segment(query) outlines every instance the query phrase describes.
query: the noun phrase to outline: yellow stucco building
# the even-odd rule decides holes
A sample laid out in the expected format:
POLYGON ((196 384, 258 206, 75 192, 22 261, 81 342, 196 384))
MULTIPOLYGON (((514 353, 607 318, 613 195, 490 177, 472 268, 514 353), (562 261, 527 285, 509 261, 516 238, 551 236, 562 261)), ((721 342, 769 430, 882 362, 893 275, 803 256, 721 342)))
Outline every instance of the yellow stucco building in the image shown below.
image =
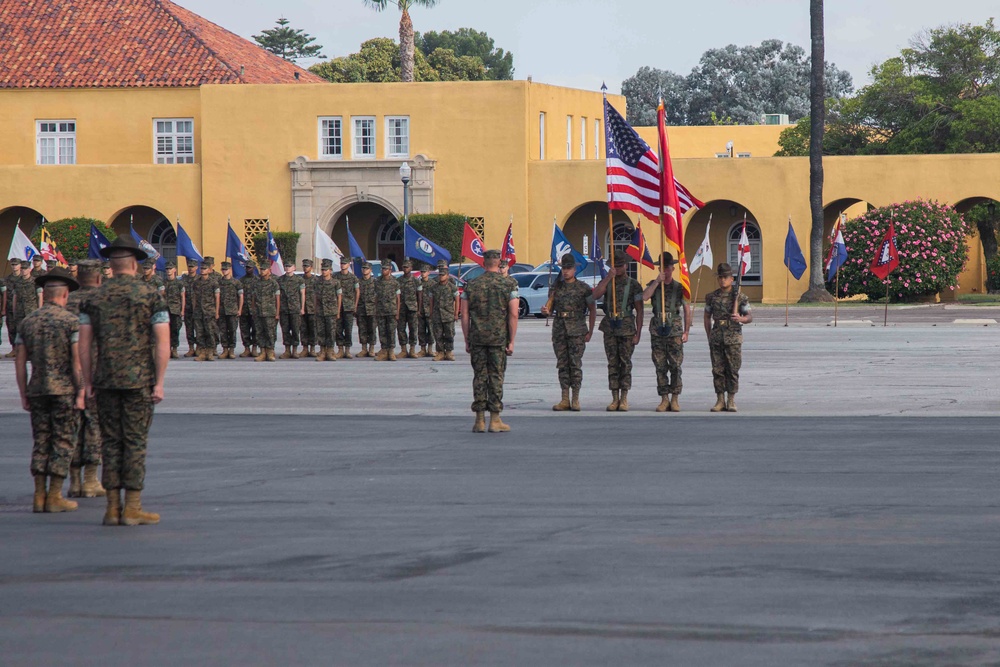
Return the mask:
MULTIPOLYGON (((130 224, 168 256, 173 256, 177 220, 206 255, 223 256, 228 222, 247 236, 269 221, 272 231, 300 231, 299 258, 312 256, 313 230, 317 224, 346 249, 346 220, 368 256, 401 258, 400 221, 404 210, 399 168, 404 160, 413 168, 410 212, 462 212, 483 225, 487 246, 499 246, 511 219, 519 260, 540 263, 548 258, 553 220, 578 247, 592 234, 595 215, 602 244, 629 236, 637 216, 616 211, 609 231, 605 180, 602 94, 521 81, 394 84, 327 84, 166 0, 90 0, 104 9, 104 19, 72 34, 38 39, 38 29, 6 36, 10 44, 29 37, 37 53, 85 53, 87 38, 103 53, 83 67, 29 68, 30 58, 0 59, 0 192, 0 248, 7 248, 17 219, 27 233, 41 220, 85 215, 107 221, 119 233, 130 224), (131 52, 144 34, 164 35, 179 45, 167 61, 159 49, 155 68, 131 52), (146 15, 121 27, 123 6, 146 15)), ((670 128, 676 175, 707 207, 686 217, 686 250, 692 256, 711 216, 715 261, 727 259, 732 231, 747 213, 759 273, 747 282, 751 297, 771 302, 784 300, 783 243, 789 214, 803 245, 808 238, 808 162, 798 158, 772 158, 782 126, 670 128), (721 158, 731 140, 734 158, 721 158)), ((828 223, 844 209, 850 216, 867 208, 918 197, 938 199, 964 210, 985 199, 1000 199, 1000 155, 827 158, 825 195, 828 223)), ((48 3, 20 0, 5 4, 3 21, 30 24, 44 5, 73 21, 76 2, 48 3)), ((970 239, 970 261, 961 282, 962 291, 982 291, 985 278, 978 239, 970 239)), ((806 278, 791 283, 793 299, 806 289, 806 278)), ((639 128, 646 141, 655 146, 655 128, 639 128)), ((657 249, 655 226, 643 224, 652 247, 657 249)), ((613 95, 610 101, 624 113, 624 99, 613 95)))

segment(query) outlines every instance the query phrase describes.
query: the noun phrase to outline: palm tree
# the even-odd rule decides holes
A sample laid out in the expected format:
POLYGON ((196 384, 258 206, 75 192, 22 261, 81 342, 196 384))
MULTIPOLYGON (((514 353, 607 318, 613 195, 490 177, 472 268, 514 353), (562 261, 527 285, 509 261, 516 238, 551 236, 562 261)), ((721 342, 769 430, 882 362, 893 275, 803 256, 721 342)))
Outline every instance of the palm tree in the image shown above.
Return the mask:
POLYGON ((378 11, 382 11, 391 6, 397 7, 402 12, 399 26, 401 73, 401 79, 405 82, 414 82, 414 34, 413 25, 409 13, 410 7, 423 7, 430 8, 436 5, 438 0, 363 0, 366 5, 378 11))
POLYGON ((825 129, 825 54, 824 31, 824 0, 810 0, 811 37, 810 116, 810 205, 811 217, 810 254, 810 278, 808 291, 801 296, 801 301, 828 301, 833 299, 826 289, 823 268, 823 246, 824 226, 823 193, 824 174, 823 169, 823 140, 825 129))

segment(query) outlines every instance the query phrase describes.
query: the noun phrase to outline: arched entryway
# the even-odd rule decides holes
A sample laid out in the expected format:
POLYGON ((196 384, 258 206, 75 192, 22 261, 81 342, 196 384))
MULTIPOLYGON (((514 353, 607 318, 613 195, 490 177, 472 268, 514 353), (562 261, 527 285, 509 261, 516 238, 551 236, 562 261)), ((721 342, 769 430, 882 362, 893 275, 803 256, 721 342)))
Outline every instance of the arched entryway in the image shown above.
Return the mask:
MULTIPOLYGON (((581 205, 568 215, 564 222, 562 229, 568 240, 576 249, 590 256, 596 222, 597 238, 600 240, 602 255, 610 265, 612 256, 609 250, 609 229, 608 206, 606 202, 594 201, 581 205)), ((633 221, 626 212, 615 209, 612 213, 615 243, 620 249, 628 246, 634 226, 633 221)), ((630 267, 630 275, 636 275, 635 262, 630 267)))
MULTIPOLYGON (((159 229, 163 233, 170 224, 168 218, 157 209, 143 205, 135 205, 123 209, 117 213, 108 221, 108 225, 115 231, 116 235, 126 235, 130 233, 130 223, 138 235, 151 242, 152 231, 159 229)), ((176 244, 176 236, 174 236, 174 244, 176 244)))
POLYGON ((150 230, 148 240, 166 261, 176 260, 177 254, 177 238, 175 229, 168 220, 163 219, 150 230))
POLYGON ((19 205, 0 210, 0 248, 2 252, 0 259, 2 269, 0 275, 7 276, 10 272, 8 256, 15 229, 19 224, 21 231, 29 237, 40 224, 44 218, 40 211, 19 205))
POLYGON ((684 235, 685 255, 689 263, 693 260, 705 236, 706 230, 710 222, 709 238, 713 256, 713 265, 698 269, 691 276, 693 293, 700 302, 706 293, 716 289, 715 270, 718 264, 725 262, 735 267, 737 262, 737 247, 745 217, 747 221, 747 234, 750 241, 752 263, 750 272, 744 277, 741 289, 754 301, 761 301, 763 293, 763 243, 761 226, 752 211, 739 202, 731 200, 712 200, 688 218, 684 235))
MULTIPOLYGON (((987 263, 994 261, 999 254, 998 247, 998 231, 1000 231, 1000 201, 985 196, 968 198, 955 203, 954 207, 963 217, 969 226, 970 235, 967 241, 969 248, 969 256, 965 269, 960 277, 961 288, 974 292, 987 291, 989 287, 987 283, 987 263)), ((949 291, 942 292, 942 297, 949 291)))
POLYGON ((854 198, 842 198, 829 203, 824 208, 824 258, 828 251, 831 239, 830 238, 834 224, 842 214, 846 220, 851 220, 864 214, 875 207, 866 201, 854 198))
POLYGON ((344 254, 350 253, 347 231, 349 222, 351 232, 367 259, 390 259, 400 265, 403 257, 403 246, 402 227, 394 213, 382 205, 372 202, 360 202, 352 205, 341 212, 327 230, 331 237, 344 254))

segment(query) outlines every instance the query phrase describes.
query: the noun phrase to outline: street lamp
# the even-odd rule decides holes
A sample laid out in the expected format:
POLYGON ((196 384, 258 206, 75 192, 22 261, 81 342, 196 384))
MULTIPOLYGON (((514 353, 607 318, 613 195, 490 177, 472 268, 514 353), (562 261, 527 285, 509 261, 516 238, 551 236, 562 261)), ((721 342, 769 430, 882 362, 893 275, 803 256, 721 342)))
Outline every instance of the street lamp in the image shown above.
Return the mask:
POLYGON ((410 180, 412 170, 408 163, 404 161, 399 170, 400 177, 403 184, 404 192, 404 225, 408 224, 408 187, 410 180))

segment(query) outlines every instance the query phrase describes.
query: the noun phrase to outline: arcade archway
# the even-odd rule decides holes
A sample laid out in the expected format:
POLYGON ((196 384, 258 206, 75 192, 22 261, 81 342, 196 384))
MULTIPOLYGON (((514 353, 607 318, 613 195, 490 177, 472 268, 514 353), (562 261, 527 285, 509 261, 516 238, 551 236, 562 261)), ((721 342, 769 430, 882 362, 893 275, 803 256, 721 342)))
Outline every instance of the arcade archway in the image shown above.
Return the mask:
POLYGON ((7 276, 10 272, 8 256, 15 229, 19 224, 21 231, 29 237, 42 222, 44 216, 37 210, 22 206, 13 206, 0 211, 0 249, 2 253, 0 257, 0 275, 7 276))
POLYGON ((697 269, 692 275, 692 293, 697 295, 698 300, 702 300, 704 294, 716 288, 714 275, 717 264, 725 262, 735 267, 737 260, 737 247, 745 217, 747 224, 747 233, 750 243, 752 263, 750 272, 743 278, 743 290, 753 301, 761 301, 763 294, 763 269, 764 261, 762 229, 753 212, 739 202, 731 200, 713 200, 694 213, 687 222, 684 235, 685 254, 688 262, 692 261, 705 236, 706 230, 710 223, 709 238, 713 256, 713 265, 697 269))
POLYGON ((382 205, 372 202, 360 202, 352 205, 338 215, 328 230, 331 237, 344 254, 351 252, 347 232, 349 223, 350 230, 365 256, 370 259, 390 259, 400 265, 403 257, 403 248, 402 227, 395 214, 382 205))

